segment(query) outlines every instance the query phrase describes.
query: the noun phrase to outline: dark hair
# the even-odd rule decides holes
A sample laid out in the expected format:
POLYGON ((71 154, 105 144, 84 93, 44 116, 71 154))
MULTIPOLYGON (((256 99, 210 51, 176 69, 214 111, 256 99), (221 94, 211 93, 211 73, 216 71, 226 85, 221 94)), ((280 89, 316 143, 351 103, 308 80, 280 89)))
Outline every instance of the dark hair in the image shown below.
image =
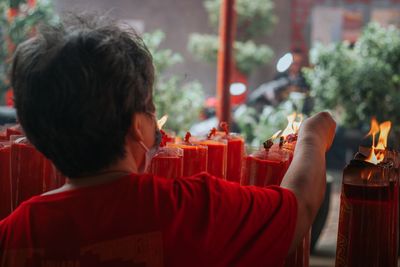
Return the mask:
POLYGON ((88 173, 99 171, 124 157, 125 138, 132 121, 132 115, 138 112, 153 113, 155 110, 152 98, 152 90, 154 78, 154 69, 151 55, 140 37, 131 29, 119 27, 116 22, 104 17, 92 15, 75 16, 67 15, 59 25, 42 27, 37 36, 19 45, 15 54, 11 76, 11 81, 14 91, 18 118, 28 138, 36 148, 52 161, 63 174, 72 177, 78 177, 88 173))

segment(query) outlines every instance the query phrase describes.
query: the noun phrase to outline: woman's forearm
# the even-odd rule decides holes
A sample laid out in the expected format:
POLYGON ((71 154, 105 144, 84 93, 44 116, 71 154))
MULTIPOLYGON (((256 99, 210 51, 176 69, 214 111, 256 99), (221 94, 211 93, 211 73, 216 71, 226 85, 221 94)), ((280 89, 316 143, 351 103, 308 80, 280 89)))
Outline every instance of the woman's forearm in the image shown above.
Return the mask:
POLYGON ((293 160, 282 182, 282 186, 291 190, 296 196, 298 204, 298 209, 297 224, 292 248, 293 250, 309 229, 314 219, 323 200, 326 184, 325 150, 326 150, 323 143, 318 143, 318 141, 308 137, 299 138, 293 160))

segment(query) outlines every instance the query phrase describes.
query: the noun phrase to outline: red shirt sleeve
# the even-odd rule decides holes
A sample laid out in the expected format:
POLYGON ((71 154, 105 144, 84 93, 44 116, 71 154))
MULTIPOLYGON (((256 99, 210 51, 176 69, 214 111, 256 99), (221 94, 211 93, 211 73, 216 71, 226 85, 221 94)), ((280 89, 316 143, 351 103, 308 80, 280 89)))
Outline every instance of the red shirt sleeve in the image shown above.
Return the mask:
MULTIPOLYGON (((172 199, 175 220, 166 219, 165 221, 174 221, 175 231, 171 232, 174 237, 165 239, 172 244, 167 244, 165 248, 178 248, 180 244, 186 244, 194 242, 202 255, 195 255, 191 252, 186 254, 190 257, 200 258, 199 266, 283 266, 286 257, 294 235, 297 216, 297 201, 293 193, 286 189, 275 186, 260 188, 249 186, 245 187, 203 174, 195 177, 178 179, 173 182, 172 199)), ((185 248, 179 248, 183 251, 181 257, 185 257, 185 248)), ((171 214, 164 214, 167 218, 171 214)))

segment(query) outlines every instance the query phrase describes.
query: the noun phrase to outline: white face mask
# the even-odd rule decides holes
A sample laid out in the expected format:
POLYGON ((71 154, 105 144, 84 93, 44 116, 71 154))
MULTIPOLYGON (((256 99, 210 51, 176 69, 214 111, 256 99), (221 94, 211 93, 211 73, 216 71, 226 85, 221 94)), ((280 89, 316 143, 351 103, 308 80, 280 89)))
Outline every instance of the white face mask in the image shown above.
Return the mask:
POLYGON ((154 157, 157 153, 159 149, 161 141, 161 133, 157 128, 155 134, 155 139, 153 147, 149 149, 142 141, 139 141, 139 143, 146 153, 145 154, 145 161, 144 163, 138 170, 139 173, 143 173, 148 172, 151 162, 154 157))

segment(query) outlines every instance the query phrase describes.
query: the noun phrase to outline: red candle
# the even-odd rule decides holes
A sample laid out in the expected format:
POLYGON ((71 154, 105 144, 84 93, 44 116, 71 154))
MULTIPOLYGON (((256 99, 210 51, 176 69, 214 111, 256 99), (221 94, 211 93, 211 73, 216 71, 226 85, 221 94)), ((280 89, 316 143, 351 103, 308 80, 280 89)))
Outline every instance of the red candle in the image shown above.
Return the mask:
POLYGON ((229 134, 227 137, 227 173, 226 177, 228 181, 240 183, 242 174, 242 164, 245 152, 244 151, 244 140, 240 135, 229 134))
POLYGON ((337 247, 336 262, 336 267, 349 266, 383 266, 392 267, 397 266, 398 232, 398 184, 396 170, 382 166, 372 164, 357 160, 354 160, 345 169, 343 175, 337 247))
POLYGON ((18 125, 13 125, 15 126, 8 127, 6 130, 6 135, 8 140, 10 140, 10 136, 15 135, 21 135, 23 134, 22 131, 21 127, 18 125))
POLYGON ((243 174, 242 185, 253 185, 262 187, 270 185, 280 185, 281 182, 287 170, 289 157, 287 153, 281 150, 275 151, 262 149, 258 151, 245 157, 244 176, 243 174))
POLYGON ((226 172, 226 179, 229 181, 240 183, 242 176, 242 171, 243 159, 245 154, 244 149, 244 141, 243 137, 238 134, 229 132, 229 125, 225 122, 221 122, 220 126, 223 131, 219 131, 215 128, 212 128, 206 138, 218 141, 222 140, 226 140, 227 144, 227 154, 226 163, 227 167, 226 172))
POLYGON ((8 139, 6 130, 2 130, 0 127, 0 141, 7 141, 10 139, 8 139))
POLYGON ((207 169, 208 173, 216 177, 225 179, 226 177, 227 159, 227 142, 222 140, 221 141, 211 140, 204 140, 199 143, 208 147, 208 156, 207 169))
POLYGON ((15 209, 21 202, 26 200, 35 195, 41 194, 47 189, 48 189, 45 183, 45 157, 39 152, 23 137, 15 140, 11 146, 11 174, 12 202, 13 209, 15 209))
POLYGON ((63 185, 65 181, 65 177, 61 175, 51 161, 44 157, 43 162, 43 180, 44 178, 43 185, 43 192, 44 192, 56 189, 63 185))
POLYGON ((167 147, 177 147, 183 149, 183 176, 185 177, 194 175, 198 173, 207 171, 207 150, 208 150, 206 146, 192 144, 184 142, 185 143, 171 144, 167 144, 167 147))
POLYGON ((171 147, 163 147, 152 160, 150 168, 150 173, 157 176, 169 178, 173 179, 174 178, 179 178, 183 176, 183 150, 179 148, 171 147))
POLYGON ((10 163, 10 143, 0 143, 0 221, 11 213, 11 196, 10 163))
MULTIPOLYGON (((245 164, 244 173, 241 185, 253 185, 262 187, 270 185, 280 185, 288 169, 293 157, 293 151, 296 144, 292 144, 288 147, 282 147, 276 144, 269 149, 261 149, 245 157, 245 164)), ((309 262, 310 242, 309 232, 296 249, 294 253, 290 254, 285 260, 285 267, 307 267, 309 262)))
POLYGON ((311 231, 308 232, 308 233, 297 247, 295 251, 288 256, 285 260, 285 267, 308 267, 309 265, 310 242, 310 240, 311 231))

